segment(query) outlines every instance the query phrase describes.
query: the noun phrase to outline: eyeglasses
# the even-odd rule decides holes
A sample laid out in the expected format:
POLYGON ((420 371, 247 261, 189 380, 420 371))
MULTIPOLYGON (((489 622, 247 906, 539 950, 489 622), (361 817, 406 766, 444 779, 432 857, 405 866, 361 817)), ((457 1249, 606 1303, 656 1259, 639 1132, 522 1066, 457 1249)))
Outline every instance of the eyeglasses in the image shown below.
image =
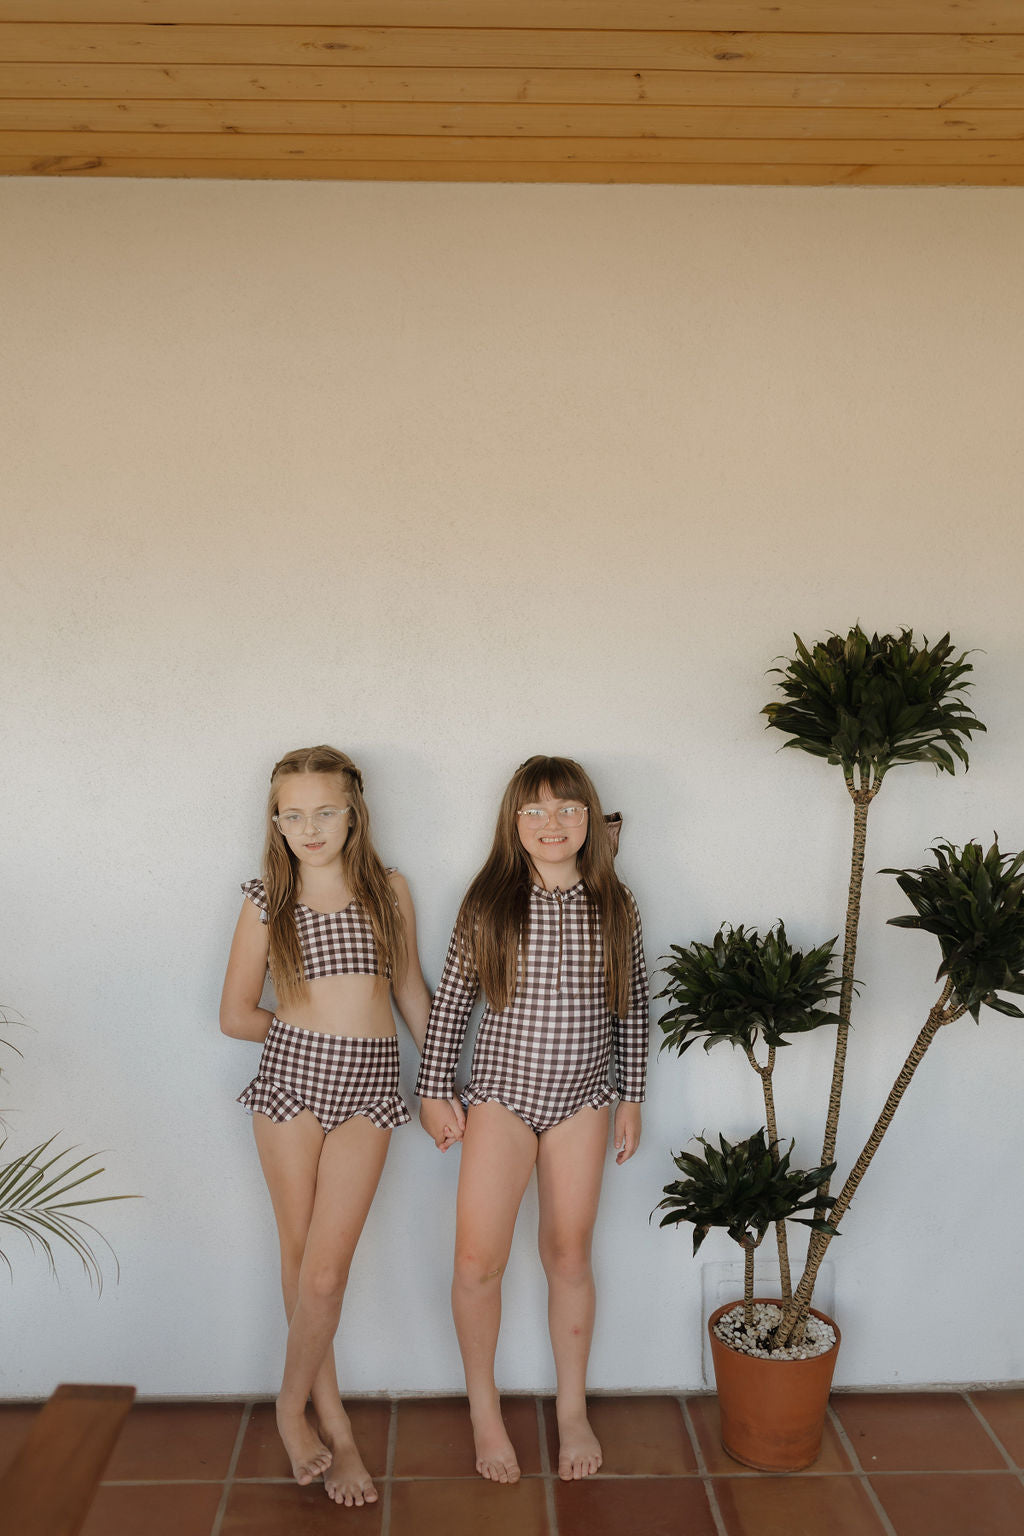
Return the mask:
POLYGON ((583 825, 588 808, 580 804, 568 804, 559 807, 552 813, 537 807, 528 807, 517 812, 518 817, 522 818, 524 826, 533 829, 538 829, 547 825, 553 815, 558 825, 565 828, 577 828, 583 825))
POLYGON ((295 811, 274 814, 272 819, 282 833, 288 837, 303 833, 307 825, 312 824, 314 832, 330 832, 338 829, 343 823, 342 819, 348 816, 352 807, 325 807, 308 816, 295 811))

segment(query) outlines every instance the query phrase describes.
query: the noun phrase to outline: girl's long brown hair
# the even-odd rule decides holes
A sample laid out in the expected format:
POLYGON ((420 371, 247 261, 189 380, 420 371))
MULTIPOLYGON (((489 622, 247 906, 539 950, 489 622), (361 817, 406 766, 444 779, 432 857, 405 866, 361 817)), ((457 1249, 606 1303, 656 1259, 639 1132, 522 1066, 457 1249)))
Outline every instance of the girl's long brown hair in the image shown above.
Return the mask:
POLYGON ((336 749, 324 745, 290 751, 274 766, 267 806, 262 875, 268 905, 269 969, 279 1002, 295 1001, 308 995, 301 949, 294 918, 298 881, 298 862, 272 818, 277 811, 281 781, 290 774, 321 773, 337 776, 352 810, 351 830, 341 854, 345 876, 370 923, 382 975, 393 978, 401 975, 407 958, 404 925, 386 869, 372 844, 369 813, 363 798, 363 776, 349 757, 336 749))
POLYGON ((456 921, 456 940, 462 970, 478 977, 490 1006, 499 1012, 508 1007, 516 990, 520 953, 527 964, 529 893, 536 874, 518 835, 517 812, 547 791, 553 798, 578 801, 588 807, 587 834, 578 856, 579 872, 591 905, 591 945, 596 944, 595 913, 600 917, 605 987, 609 1009, 617 1016, 624 1017, 629 1005, 632 937, 634 916, 627 892, 615 873, 612 849, 598 795, 586 771, 572 759, 534 755, 519 767, 504 792, 490 855, 468 888, 456 921))

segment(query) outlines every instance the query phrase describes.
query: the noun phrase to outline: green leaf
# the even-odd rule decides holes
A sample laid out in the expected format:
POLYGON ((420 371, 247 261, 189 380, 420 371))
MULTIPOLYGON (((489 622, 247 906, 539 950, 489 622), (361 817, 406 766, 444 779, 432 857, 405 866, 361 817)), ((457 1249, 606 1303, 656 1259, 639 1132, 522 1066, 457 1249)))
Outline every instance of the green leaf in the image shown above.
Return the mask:
MULTIPOLYGON (((672 1158, 678 1169, 685 1165, 688 1176, 664 1187, 664 1198, 656 1209, 669 1208, 670 1214, 662 1219, 661 1226, 682 1220, 691 1221, 695 1228, 694 1249, 695 1253, 712 1227, 722 1227, 742 1247, 757 1246, 774 1223, 810 1214, 822 1200, 816 1193, 834 1170, 834 1164, 805 1171, 790 1168, 792 1142, 787 1150, 771 1149, 763 1129, 736 1145, 720 1135, 717 1149, 702 1136, 696 1139, 703 1149, 704 1158, 681 1153, 672 1158)), ((830 1196, 823 1203, 832 1205, 830 1196)))
MULTIPOLYGON (((0 1167, 0 1226, 18 1232, 44 1258, 51 1273, 57 1274, 55 1243, 62 1245, 79 1261, 89 1281, 102 1291, 102 1273, 92 1240, 98 1239, 113 1253, 103 1236, 79 1213, 81 1208, 136 1196, 103 1194, 67 1199, 69 1195, 105 1172, 101 1167, 82 1172, 97 1154, 74 1158, 72 1148, 51 1152, 56 1135, 0 1167)), ((10 1255, 0 1249, 0 1260, 11 1270, 10 1255)))
POLYGON ((963 653, 956 655, 948 634, 932 646, 925 637, 917 644, 912 630, 868 637, 858 623, 843 637, 834 634, 808 648, 798 636, 796 656, 773 670, 782 698, 763 707, 769 725, 787 735, 786 745, 841 765, 848 776, 856 765, 874 772, 876 785, 891 766, 931 761, 942 771, 954 772, 956 762, 969 766, 964 740, 985 729, 962 698, 973 669, 963 653))
POLYGON ((674 1003, 658 1022, 664 1036, 661 1045, 681 1055, 700 1038, 707 1050, 719 1042, 749 1051, 760 1038, 769 1047, 785 1046, 788 1037, 838 1022, 838 1014, 826 1006, 840 994, 841 984, 833 969, 836 937, 805 952, 791 945, 782 921, 763 935, 753 928, 722 926, 709 944, 695 940, 687 949, 673 944, 661 967, 667 983, 657 995, 674 1003))
POLYGON ((921 929, 937 937, 942 957, 937 978, 947 977, 953 986, 953 997, 977 1022, 981 1005, 1013 1017, 1024 1017, 1016 1006, 998 995, 1004 992, 1024 994, 1024 912, 1018 875, 1024 855, 1000 852, 997 837, 986 852, 978 842, 970 842, 959 848, 943 840, 932 849, 934 864, 911 870, 888 869, 916 911, 913 915, 902 914, 889 920, 892 926, 921 929))

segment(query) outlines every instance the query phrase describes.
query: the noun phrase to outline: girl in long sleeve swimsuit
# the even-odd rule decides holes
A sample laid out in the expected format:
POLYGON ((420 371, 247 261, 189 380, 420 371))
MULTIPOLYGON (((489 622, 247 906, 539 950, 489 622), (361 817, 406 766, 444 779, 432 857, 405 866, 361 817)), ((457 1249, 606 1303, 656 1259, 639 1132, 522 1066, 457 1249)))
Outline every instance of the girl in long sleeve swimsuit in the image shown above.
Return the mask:
MULTIPOLYGON (((306 1485, 322 1475, 328 1495, 340 1505, 364 1505, 379 1497, 356 1446, 339 1394, 333 1344, 351 1261, 381 1174, 392 1130, 411 1119, 399 1093, 397 1040, 391 996, 418 1046, 422 1046, 430 1002, 417 955, 415 919, 407 884, 398 871, 386 869, 373 847, 360 772, 345 754, 324 746, 290 752, 274 767, 268 805, 262 879, 249 881, 231 949, 221 1005, 221 1028, 235 1038, 265 1042, 258 1074, 239 1099, 252 1114, 256 1143, 278 1226, 284 1299, 289 1325, 284 1375, 277 1401, 277 1422, 297 1483, 306 1485), (277 997, 278 1016, 259 1006, 268 964, 277 997)), ((446 1146, 461 1135, 462 1109, 456 1103, 440 1113, 439 1144, 446 1146)))
POLYGON ((494 1364, 501 1310, 501 1281, 520 1204, 532 1171, 536 1167, 540 1210, 539 1248, 549 1287, 548 1321, 556 1368, 560 1477, 582 1479, 601 1467, 601 1449, 587 1418, 584 1384, 596 1306, 590 1252, 608 1137, 609 1104, 617 1096, 613 1138, 620 1165, 633 1155, 639 1142, 648 1040, 648 992, 639 915, 631 894, 615 875, 612 850, 596 791, 582 767, 566 758, 533 757, 515 773, 504 795, 491 854, 463 900, 432 1009, 417 1086, 424 1128, 445 1148, 455 1072, 470 1012, 481 988, 487 1000, 474 1049, 458 1191, 453 1302, 481 1476, 500 1482, 517 1482, 520 1469, 501 1414, 494 1364), (616 1088, 608 1078, 614 1056, 616 1088))

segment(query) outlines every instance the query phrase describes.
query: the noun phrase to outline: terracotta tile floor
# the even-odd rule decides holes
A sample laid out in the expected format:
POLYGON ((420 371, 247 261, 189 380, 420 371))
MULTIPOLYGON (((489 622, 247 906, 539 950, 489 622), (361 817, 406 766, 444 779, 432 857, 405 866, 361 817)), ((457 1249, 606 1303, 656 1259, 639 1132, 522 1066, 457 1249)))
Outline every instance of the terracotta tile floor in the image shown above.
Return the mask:
MULTIPOLYGON (((486 1485, 474 1472, 468 1418, 463 1398, 364 1400, 349 1405, 360 1443, 380 1488, 379 1504, 345 1511, 329 1503, 319 1486, 300 1489, 291 1483, 268 1403, 142 1403, 133 1409, 84 1528, 82 1536, 318 1536, 350 1530, 364 1536, 807 1536, 1020 1536, 1024 1531, 1024 1388, 967 1392, 841 1393, 834 1395, 821 1458, 811 1470, 791 1476, 757 1474, 729 1460, 717 1441, 717 1401, 710 1395, 594 1397, 591 1416, 606 1451, 602 1474, 581 1484, 563 1484, 551 1473, 557 1452, 551 1401, 532 1397, 506 1398, 507 1417, 525 1475, 515 1488, 486 1485)), ((0 1471, 26 1433, 34 1411, 22 1405, 0 1405, 0 1471)))

